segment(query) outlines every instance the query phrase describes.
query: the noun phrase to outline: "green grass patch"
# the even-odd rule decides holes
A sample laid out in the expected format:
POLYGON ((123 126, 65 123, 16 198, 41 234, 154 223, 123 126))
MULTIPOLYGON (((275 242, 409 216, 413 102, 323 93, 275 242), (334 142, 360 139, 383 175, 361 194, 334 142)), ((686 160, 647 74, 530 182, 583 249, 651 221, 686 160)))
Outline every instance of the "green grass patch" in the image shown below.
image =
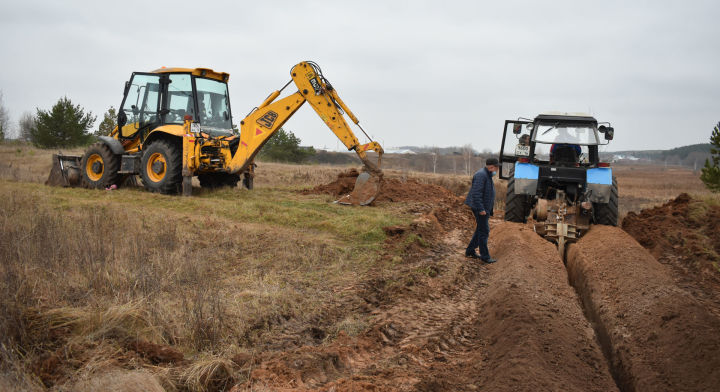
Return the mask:
MULTIPOLYGON (((217 217, 240 223, 255 223, 300 230, 307 233, 330 234, 334 238, 351 246, 360 246, 364 248, 378 248, 387 237, 381 228, 387 226, 407 224, 412 218, 392 210, 375 207, 360 207, 344 206, 328 202, 323 196, 301 195, 294 191, 270 188, 249 191, 238 188, 210 191, 194 189, 196 194, 191 197, 172 196, 149 193, 140 188, 121 189, 114 191, 92 190, 77 188, 55 188, 33 183, 3 182, 3 187, 14 189, 25 194, 36 194, 57 209, 65 210, 88 207, 97 208, 110 204, 132 210, 141 216, 146 209, 162 210, 191 217, 217 217)), ((428 246, 421 238, 412 238, 423 246, 428 246)))

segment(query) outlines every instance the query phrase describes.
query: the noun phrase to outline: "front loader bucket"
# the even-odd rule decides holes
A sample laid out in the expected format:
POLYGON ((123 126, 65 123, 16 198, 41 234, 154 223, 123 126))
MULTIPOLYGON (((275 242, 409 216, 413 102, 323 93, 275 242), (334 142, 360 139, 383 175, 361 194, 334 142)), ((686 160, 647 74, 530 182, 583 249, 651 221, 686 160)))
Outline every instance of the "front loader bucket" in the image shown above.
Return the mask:
POLYGON ((354 189, 351 193, 340 198, 336 203, 347 205, 357 205, 364 206, 372 203, 380 192, 380 177, 371 174, 367 172, 362 172, 357 178, 354 189))
POLYGON ((73 156, 58 154, 53 154, 52 159, 52 167, 48 178, 45 184, 51 186, 72 187, 81 186, 81 173, 80 169, 81 161, 81 156, 73 156))

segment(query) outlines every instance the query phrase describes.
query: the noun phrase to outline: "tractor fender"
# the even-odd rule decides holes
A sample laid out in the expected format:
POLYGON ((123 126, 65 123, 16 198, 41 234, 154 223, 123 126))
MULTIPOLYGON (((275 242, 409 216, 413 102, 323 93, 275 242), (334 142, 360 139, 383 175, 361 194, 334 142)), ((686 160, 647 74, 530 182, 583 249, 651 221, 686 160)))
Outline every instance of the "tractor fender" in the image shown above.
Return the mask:
POLYGON ((121 155, 125 153, 125 150, 121 143, 116 139, 108 136, 99 136, 99 140, 110 148, 113 153, 117 155, 121 155))
POLYGON ((594 203, 603 203, 601 204, 609 203, 612 190, 612 170, 609 168, 593 168, 587 170, 586 180, 587 178, 587 190, 590 194, 589 200, 594 203))
POLYGON ((539 172, 539 167, 529 163, 523 163, 517 162, 515 165, 514 177, 515 181, 515 194, 535 195, 537 191, 539 172))

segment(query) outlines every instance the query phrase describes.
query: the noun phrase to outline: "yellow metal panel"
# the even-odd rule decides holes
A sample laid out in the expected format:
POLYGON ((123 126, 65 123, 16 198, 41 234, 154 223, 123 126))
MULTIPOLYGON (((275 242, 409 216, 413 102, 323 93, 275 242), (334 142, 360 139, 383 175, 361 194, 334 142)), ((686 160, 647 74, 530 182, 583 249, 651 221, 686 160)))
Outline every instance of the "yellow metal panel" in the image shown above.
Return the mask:
POLYGON ((229 74, 224 72, 220 72, 207 68, 185 68, 173 67, 171 68, 160 68, 150 72, 155 73, 190 73, 195 76, 208 78, 220 81, 227 82, 229 79, 229 74))
POLYGON ((241 122, 240 142, 237 150, 231 161, 228 168, 232 173, 236 173, 246 169, 248 164, 254 159, 260 149, 275 132, 301 107, 305 100, 300 93, 295 93, 276 102, 272 103, 264 102, 265 106, 253 112, 241 122))

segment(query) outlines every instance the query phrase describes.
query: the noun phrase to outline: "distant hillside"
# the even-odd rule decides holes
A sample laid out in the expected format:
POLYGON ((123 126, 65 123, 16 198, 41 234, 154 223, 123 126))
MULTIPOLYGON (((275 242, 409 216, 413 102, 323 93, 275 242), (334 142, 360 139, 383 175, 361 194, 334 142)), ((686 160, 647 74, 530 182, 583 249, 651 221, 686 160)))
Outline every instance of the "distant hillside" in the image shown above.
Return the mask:
POLYGON ((710 152, 711 144, 707 143, 696 144, 674 148, 669 150, 631 150, 602 153, 603 158, 612 158, 620 161, 624 160, 635 161, 646 161, 650 163, 658 163, 696 167, 704 164, 705 160, 711 156, 710 152))

